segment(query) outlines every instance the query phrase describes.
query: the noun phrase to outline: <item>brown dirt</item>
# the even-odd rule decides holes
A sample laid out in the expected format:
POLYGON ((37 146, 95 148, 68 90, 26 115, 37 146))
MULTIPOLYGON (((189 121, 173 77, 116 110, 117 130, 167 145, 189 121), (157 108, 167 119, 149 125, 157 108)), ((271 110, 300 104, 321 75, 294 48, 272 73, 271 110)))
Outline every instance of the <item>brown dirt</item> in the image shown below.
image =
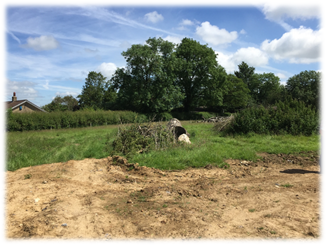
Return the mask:
POLYGON ((160 239, 181 238, 192 239, 203 238, 208 239, 229 238, 234 239, 253 238, 299 238, 314 239, 320 236, 320 174, 319 157, 308 151, 305 158, 298 156, 261 154, 262 158, 257 163, 238 160, 226 160, 230 165, 230 169, 219 169, 209 165, 204 168, 178 171, 163 171, 131 164, 121 157, 98 159, 88 159, 49 164, 21 169, 14 172, 6 172, 6 234, 8 239, 48 238, 127 239, 151 238, 160 239))

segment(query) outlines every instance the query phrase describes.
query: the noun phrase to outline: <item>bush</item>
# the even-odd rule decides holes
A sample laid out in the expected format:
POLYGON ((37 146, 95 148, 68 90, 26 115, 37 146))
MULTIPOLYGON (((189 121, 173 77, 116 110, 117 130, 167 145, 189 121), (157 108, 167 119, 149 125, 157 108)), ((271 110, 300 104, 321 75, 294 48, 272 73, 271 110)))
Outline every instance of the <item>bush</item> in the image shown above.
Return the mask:
POLYGON ((235 115, 235 118, 225 131, 226 134, 247 134, 251 132, 259 134, 282 134, 286 133, 294 135, 310 135, 316 132, 319 124, 318 113, 310 106, 306 106, 303 102, 290 99, 283 102, 277 102, 274 107, 265 108, 262 106, 253 107, 245 109, 235 115))
MULTIPOLYGON (((167 127, 160 124, 155 124, 152 122, 145 124, 134 124, 128 127, 123 126, 119 127, 117 138, 112 142, 113 150, 110 155, 122 154, 128 157, 135 155, 137 153, 143 153, 153 149, 163 149, 169 146, 174 143, 175 139, 173 133, 167 129, 167 127)), ((109 138, 106 144, 109 144, 109 138)))

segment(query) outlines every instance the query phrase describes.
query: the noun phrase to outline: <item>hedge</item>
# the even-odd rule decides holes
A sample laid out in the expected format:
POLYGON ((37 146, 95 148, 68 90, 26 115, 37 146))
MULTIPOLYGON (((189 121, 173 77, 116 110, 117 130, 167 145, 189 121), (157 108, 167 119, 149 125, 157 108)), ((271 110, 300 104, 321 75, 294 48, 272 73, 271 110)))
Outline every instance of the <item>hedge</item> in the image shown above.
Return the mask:
POLYGON ((37 130, 54 129, 73 128, 94 126, 111 125, 123 123, 139 123, 146 122, 151 120, 156 121, 167 121, 175 117, 181 120, 191 120, 202 119, 202 116, 207 117, 212 115, 206 112, 172 113, 167 112, 159 114, 140 114, 135 112, 129 111, 87 111, 89 110, 72 112, 71 111, 46 113, 42 112, 24 113, 12 113, 9 109, 7 112, 7 131, 22 131, 37 130))

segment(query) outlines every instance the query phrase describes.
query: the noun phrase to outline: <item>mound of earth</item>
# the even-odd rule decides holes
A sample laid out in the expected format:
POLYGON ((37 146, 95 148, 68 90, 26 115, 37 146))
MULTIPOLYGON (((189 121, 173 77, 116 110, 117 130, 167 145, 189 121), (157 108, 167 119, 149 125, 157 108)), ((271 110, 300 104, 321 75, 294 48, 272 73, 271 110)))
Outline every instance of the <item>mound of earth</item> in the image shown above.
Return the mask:
POLYGON ((230 169, 220 169, 208 164, 205 168, 176 171, 163 171, 130 163, 126 159, 117 156, 100 159, 88 159, 49 164, 25 168, 6 173, 6 236, 10 239, 48 238, 81 239, 155 239, 184 238, 191 239, 250 238, 297 238, 314 239, 320 236, 320 174, 319 157, 309 151, 305 156, 261 154, 262 159, 256 162, 229 159, 230 169))

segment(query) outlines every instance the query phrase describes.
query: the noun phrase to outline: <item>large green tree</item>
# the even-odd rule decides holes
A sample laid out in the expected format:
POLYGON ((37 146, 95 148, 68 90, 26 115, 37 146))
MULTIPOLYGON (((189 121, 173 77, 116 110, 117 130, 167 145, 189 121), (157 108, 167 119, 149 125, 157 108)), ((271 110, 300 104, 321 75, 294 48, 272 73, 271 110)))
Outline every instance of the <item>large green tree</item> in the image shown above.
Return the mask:
POLYGON ((227 77, 224 95, 223 98, 223 109, 227 109, 229 111, 233 111, 238 108, 241 108, 246 107, 249 101, 250 97, 249 93, 250 91, 245 83, 239 78, 232 74, 229 74, 227 77))
POLYGON ((307 105, 310 105, 316 108, 319 108, 319 90, 321 78, 321 73, 312 70, 308 71, 307 70, 300 73, 289 78, 286 85, 286 88, 288 92, 292 97, 293 98, 302 101, 307 105))
POLYGON ((117 104, 119 104, 121 109, 126 109, 146 113, 158 113, 171 110, 179 104, 183 97, 183 96, 178 86, 174 86, 176 75, 174 71, 177 61, 174 51, 176 46, 173 43, 166 41, 161 38, 149 38, 144 45, 134 45, 126 51, 122 53, 127 63, 127 67, 117 69, 111 80, 113 84, 114 88, 118 90, 117 104))
POLYGON ((92 108, 96 110, 99 109, 103 109, 103 108, 105 89, 107 85, 106 77, 104 77, 100 72, 90 71, 86 80, 85 85, 84 85, 81 93, 78 97, 81 108, 92 108))
POLYGON ((58 95, 48 104, 43 106, 42 108, 47 111, 49 112, 60 111, 73 111, 74 106, 77 106, 78 104, 78 100, 71 95, 67 95, 63 97, 58 95))
POLYGON ((184 38, 178 46, 176 50, 176 56, 178 60, 176 72, 176 86, 180 88, 182 92, 185 96, 183 100, 183 106, 185 111, 189 111, 194 108, 200 106, 206 106, 210 107, 221 106, 223 102, 223 84, 226 78, 226 72, 218 63, 216 59, 217 57, 213 49, 210 48, 206 45, 202 45, 198 42, 192 39, 184 38))
POLYGON ((264 105, 273 104, 282 99, 283 95, 282 96, 283 90, 283 89, 280 83, 280 78, 278 77, 273 73, 265 73, 261 74, 255 74, 256 81, 258 81, 259 87, 258 85, 259 91, 257 95, 257 102, 262 104, 264 105))
POLYGON ((239 78, 246 84, 250 91, 250 94, 254 102, 257 102, 259 93, 259 87, 260 83, 256 76, 255 75, 255 69, 254 67, 250 67, 246 62, 242 61, 242 63, 238 65, 238 69, 240 70, 234 72, 235 76, 239 78))

